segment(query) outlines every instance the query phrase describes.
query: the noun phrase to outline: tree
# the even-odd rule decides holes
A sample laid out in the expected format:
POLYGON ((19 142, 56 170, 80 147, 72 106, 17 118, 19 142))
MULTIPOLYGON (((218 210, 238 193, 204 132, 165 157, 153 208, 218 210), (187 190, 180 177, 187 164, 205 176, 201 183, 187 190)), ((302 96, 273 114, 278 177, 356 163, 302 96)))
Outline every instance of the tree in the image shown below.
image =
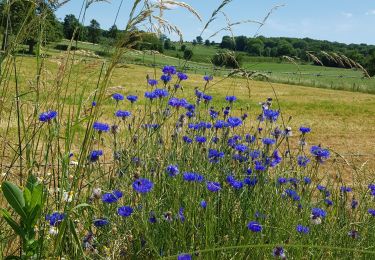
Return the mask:
MULTIPOLYGON (((74 34, 75 30, 79 30, 81 26, 78 19, 72 14, 68 14, 70 15, 66 15, 64 19, 63 26, 64 37, 67 39, 72 39, 74 34)), ((79 32, 77 32, 74 39, 78 39, 78 37, 77 37, 79 32)))
POLYGON ((366 68, 370 76, 375 76, 375 49, 374 49, 370 51, 370 56, 367 61, 366 66, 366 68))
POLYGON ((234 53, 236 52, 225 50, 221 50, 212 57, 211 61, 214 65, 222 67, 234 68, 235 69, 240 67, 242 62, 242 55, 238 54, 234 53))
POLYGON ((293 56, 295 53, 295 51, 293 47, 288 41, 282 40, 279 44, 279 45, 277 49, 277 55, 280 56, 293 56))
POLYGON ((262 54, 264 50, 264 45, 261 39, 257 38, 251 38, 253 39, 249 39, 247 43, 246 50, 250 55, 257 56, 262 56, 262 54))
POLYGON ((181 45, 180 49, 181 51, 185 51, 187 47, 184 43, 183 45, 181 45))
POLYGON ((109 30, 108 33, 108 37, 114 39, 116 39, 118 34, 118 30, 119 31, 116 25, 112 25, 109 30))
POLYGON ((171 41, 168 37, 164 42, 164 49, 168 50, 171 49, 172 45, 171 41))
POLYGON ((192 43, 194 46, 197 45, 197 41, 194 39, 192 43))
POLYGON ((220 44, 220 48, 225 48, 231 50, 233 50, 235 46, 235 43, 233 39, 229 36, 225 36, 222 38, 222 42, 220 44))
POLYGON ((205 46, 210 46, 210 42, 207 38, 207 40, 205 40, 205 46))
POLYGON ((100 39, 101 33, 100 24, 94 19, 93 18, 90 22, 90 24, 87 29, 88 31, 88 38, 90 42, 94 43, 98 43, 100 39))
POLYGON ((184 54, 183 56, 185 60, 191 60, 191 59, 193 56, 193 51, 189 49, 185 49, 184 54))
POLYGON ((62 35, 61 31, 61 27, 54 14, 54 5, 48 3, 44 1, 38 1, 37 4, 30 1, 14 1, 9 5, 3 1, 0 4, 0 20, 4 22, 7 21, 7 25, 2 24, 2 28, 6 28, 4 32, 2 48, 4 50, 6 49, 8 42, 10 42, 9 38, 17 35, 21 36, 18 39, 28 45, 30 54, 34 53, 34 47, 38 42, 41 44, 45 44, 48 42, 60 40, 62 35))
POLYGON ((196 40, 198 44, 202 44, 203 42, 203 38, 201 36, 197 36, 196 39, 196 40))
POLYGON ((248 40, 246 36, 237 36, 239 37, 235 37, 235 43, 237 52, 238 51, 244 51, 246 49, 248 40))

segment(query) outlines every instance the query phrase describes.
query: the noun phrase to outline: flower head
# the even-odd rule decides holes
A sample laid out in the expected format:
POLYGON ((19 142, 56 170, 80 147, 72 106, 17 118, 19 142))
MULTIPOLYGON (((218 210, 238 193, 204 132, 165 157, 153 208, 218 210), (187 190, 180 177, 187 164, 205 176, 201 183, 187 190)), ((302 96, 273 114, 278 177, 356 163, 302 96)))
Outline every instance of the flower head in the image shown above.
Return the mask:
POLYGON ((101 227, 105 226, 109 224, 109 221, 107 219, 103 218, 101 219, 95 219, 93 222, 93 224, 97 227, 101 227))
POLYGON ((122 94, 116 93, 112 95, 112 97, 115 101, 119 102, 118 101, 124 100, 124 96, 122 94))
POLYGON ((136 102, 138 98, 137 96, 133 95, 129 95, 127 96, 127 100, 128 100, 132 103, 136 102))
POLYGON ((180 260, 191 260, 192 258, 193 257, 189 254, 181 253, 183 254, 178 255, 177 259, 180 260))
POLYGON ((242 125, 242 120, 240 118, 236 117, 229 117, 227 121, 230 127, 235 128, 233 127, 237 127, 241 125, 242 125))
POLYGON ((139 178, 133 182, 132 186, 135 191, 139 193, 147 193, 151 191, 154 185, 150 180, 142 178, 139 178))
POLYGON ((99 157, 103 155, 103 151, 101 150, 95 150, 91 152, 89 156, 89 160, 92 162, 95 162, 99 160, 99 157))
POLYGON ((116 202, 123 196, 122 192, 118 190, 115 190, 111 193, 104 193, 102 196, 102 201, 105 203, 112 203, 116 202))
POLYGON ((179 174, 179 170, 177 165, 169 165, 168 167, 167 165, 166 172, 170 177, 174 177, 179 174))
POLYGON ((196 173, 190 172, 186 172, 184 173, 183 174, 183 178, 185 181, 192 182, 202 182, 204 181, 204 177, 201 175, 196 173))
POLYGON ((110 129, 109 125, 105 123, 95 122, 94 121, 93 128, 93 129, 99 132, 99 133, 104 132, 108 132, 110 129))
POLYGON ((130 116, 132 114, 128 111, 120 110, 118 110, 115 114, 116 117, 120 117, 120 118, 124 119, 130 116))
POLYGON ((178 72, 177 75, 180 81, 187 80, 188 78, 189 77, 185 74, 181 72, 178 72))
POLYGON ((300 225, 300 224, 296 226, 296 230, 298 233, 302 233, 305 234, 309 233, 309 228, 306 226, 300 225))
POLYGON ((207 189, 212 192, 217 192, 221 190, 221 186, 220 183, 216 182, 207 182, 207 189))
POLYGON ((176 68, 173 66, 164 66, 162 70, 163 73, 165 74, 172 75, 176 74, 176 68))
POLYGON ((50 226, 56 226, 61 222, 62 222, 65 217, 65 213, 54 212, 54 213, 48 215, 47 214, 45 218, 48 222, 49 221, 50 226))
POLYGON ((165 83, 163 84, 167 84, 170 80, 171 82, 172 76, 168 74, 163 74, 165 75, 162 75, 160 79, 165 83))
POLYGON ((263 144, 268 146, 271 145, 275 144, 276 142, 276 140, 275 139, 267 138, 263 138, 262 140, 263 144))
POLYGON ((308 133, 312 130, 308 127, 301 126, 299 129, 299 131, 303 134, 304 134, 308 133))
POLYGON ((39 121, 44 122, 48 122, 55 118, 57 116, 57 112, 52 110, 49 110, 49 111, 41 113, 39 116, 39 121))
POLYGON ((156 86, 158 83, 158 81, 154 79, 149 79, 148 82, 149 85, 152 86, 156 86))
POLYGON ((311 153, 314 157, 315 155, 316 160, 320 163, 322 163, 330 157, 330 153, 329 150, 321 148, 320 146, 312 146, 310 150, 311 153))
POLYGON ((204 80, 208 82, 213 80, 213 76, 207 75, 206 74, 203 78, 204 80))
POLYGON ((255 221, 250 221, 252 222, 249 222, 247 226, 249 230, 251 230, 253 232, 260 232, 262 231, 262 227, 261 224, 255 221))
POLYGON ((204 210, 207 206, 207 202, 204 200, 203 199, 200 203, 200 205, 204 210))
POLYGON ((133 208, 132 208, 129 206, 121 206, 123 207, 119 207, 117 211, 119 216, 125 217, 129 217, 133 212, 133 208))
POLYGON ((226 96, 226 101, 229 101, 227 102, 232 103, 238 99, 234 96, 226 96))
POLYGON ((310 161, 310 159, 308 157, 300 155, 300 156, 297 157, 297 161, 298 165, 302 167, 306 167, 307 165, 310 161))

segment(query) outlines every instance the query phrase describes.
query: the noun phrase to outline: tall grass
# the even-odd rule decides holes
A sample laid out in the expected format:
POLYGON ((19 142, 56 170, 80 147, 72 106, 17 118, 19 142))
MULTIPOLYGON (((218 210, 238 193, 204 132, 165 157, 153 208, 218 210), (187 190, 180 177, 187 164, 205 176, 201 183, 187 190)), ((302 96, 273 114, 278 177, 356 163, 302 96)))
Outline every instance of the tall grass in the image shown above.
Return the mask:
MULTIPOLYGON (((122 97, 123 88, 110 88, 110 82, 120 61, 142 35, 136 27, 147 22, 153 29, 179 32, 178 28, 162 19, 167 4, 175 4, 197 14, 191 7, 183 3, 172 1, 154 2, 135 0, 124 33, 117 43, 112 58, 103 62, 93 92, 90 80, 82 86, 78 80, 83 70, 77 63, 75 51, 69 49, 54 69, 41 54, 44 48, 41 40, 37 46, 35 78, 30 81, 23 80, 20 74, 23 60, 14 54, 17 47, 34 27, 26 23, 3 54, 0 83, 1 89, 0 118, 2 184, 0 246, 2 257, 11 256, 21 259, 67 258, 71 259, 94 258, 126 259, 151 258, 182 258, 182 253, 207 259, 258 258, 284 257, 340 258, 371 257, 374 253, 374 213, 368 210, 374 207, 372 197, 375 189, 363 170, 353 170, 350 190, 342 180, 341 169, 335 162, 340 156, 317 145, 310 153, 305 143, 308 138, 308 128, 294 131, 299 137, 299 143, 291 144, 287 118, 283 118, 277 96, 262 103, 256 115, 246 107, 239 107, 241 95, 236 98, 229 95, 226 101, 211 101, 214 87, 221 83, 207 76, 187 100, 181 98, 186 77, 168 66, 138 83, 146 97, 122 97), (310 228, 307 234, 295 230, 299 224, 310 228), (109 103, 113 103, 111 113, 102 108, 109 103), (332 180, 326 172, 334 172, 338 178, 332 180), (256 221, 256 226, 249 226, 250 221, 256 221), (360 201, 354 206, 353 201, 360 201)), ((83 1, 81 18, 91 2, 83 1)), ((44 32, 41 28, 38 39, 43 39, 44 32)), ((224 1, 217 11, 231 1, 224 1)), ((214 20, 216 10, 206 27, 214 20)), ((70 46, 77 43, 72 40, 70 46)))

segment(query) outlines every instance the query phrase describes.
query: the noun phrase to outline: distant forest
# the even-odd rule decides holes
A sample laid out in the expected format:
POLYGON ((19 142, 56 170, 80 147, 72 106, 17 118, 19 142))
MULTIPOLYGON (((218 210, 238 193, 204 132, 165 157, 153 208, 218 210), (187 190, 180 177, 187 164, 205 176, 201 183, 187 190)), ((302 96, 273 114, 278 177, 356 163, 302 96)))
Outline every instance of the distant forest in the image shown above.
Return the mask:
MULTIPOLYGON (((209 40, 204 41, 202 37, 198 36, 192 42, 193 45, 200 45, 213 46, 219 49, 216 55, 212 56, 212 62, 216 64, 231 67, 239 66, 241 59, 244 55, 267 57, 280 57, 287 56, 296 60, 318 64, 317 60, 321 61, 325 66, 343 67, 347 67, 347 64, 338 61, 335 57, 344 56, 364 66, 371 75, 375 75, 375 46, 364 44, 348 44, 305 38, 301 39, 284 37, 270 38, 262 36, 254 37, 238 36, 234 37, 226 36, 223 37, 221 43, 216 43, 209 40), (236 51, 235 60, 224 58, 223 54, 236 51), (313 54, 317 59, 312 58, 313 54)), ((99 22, 93 19, 88 26, 84 26, 73 14, 66 15, 62 22, 58 21, 54 13, 56 7, 51 4, 45 4, 38 7, 44 10, 39 10, 35 15, 39 12, 44 11, 47 15, 45 19, 45 31, 46 35, 45 39, 46 43, 51 42, 58 42, 63 38, 70 39, 74 37, 76 40, 85 41, 110 47, 114 45, 117 39, 123 32, 114 25, 107 30, 101 28, 99 22)), ((177 50, 182 51, 184 59, 190 59, 194 55, 193 50, 187 47, 187 44, 180 44, 172 41, 165 35, 158 36, 155 34, 143 32, 134 41, 133 49, 142 50, 156 50, 162 53, 166 49, 177 50)), ((12 40, 12 31, 17 31, 17 27, 21 26, 20 21, 29 9, 30 1, 21 2, 12 5, 11 16, 8 20, 2 16, 5 7, 4 3, 0 2, 0 21, 1 19, 0 32, 2 35, 2 51, 12 40), (15 28, 7 29, 7 24, 11 24, 15 28)), ((35 31, 30 33, 29 37, 24 39, 24 43, 29 46, 29 52, 33 54, 36 41, 38 26, 35 31)), ((62 50, 64 46, 59 45, 62 50)))

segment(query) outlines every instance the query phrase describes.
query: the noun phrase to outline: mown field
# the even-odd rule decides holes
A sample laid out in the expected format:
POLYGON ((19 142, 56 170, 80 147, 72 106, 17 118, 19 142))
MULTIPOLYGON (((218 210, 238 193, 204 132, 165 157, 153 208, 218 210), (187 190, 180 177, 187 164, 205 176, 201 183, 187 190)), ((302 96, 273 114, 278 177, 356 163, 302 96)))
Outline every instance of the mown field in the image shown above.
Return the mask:
MULTIPOLYGON (((354 92, 375 93, 375 80, 363 77, 363 72, 356 69, 347 69, 317 66, 305 63, 297 64, 279 58, 259 57, 248 56, 246 53, 242 53, 243 57, 243 68, 252 71, 256 71, 265 75, 273 82, 280 83, 338 90, 345 90, 354 92)), ((210 62, 211 58, 220 48, 213 46, 198 45, 194 46, 190 43, 184 43, 188 48, 193 50, 194 54, 192 60, 186 63, 182 57, 184 53, 180 50, 180 44, 175 44, 178 50, 167 50, 162 54, 152 54, 149 52, 144 53, 136 51, 128 53, 124 61, 131 64, 145 64, 149 66, 155 65, 160 67, 167 63, 176 66, 184 66, 190 73, 209 74, 224 76, 228 74, 230 70, 214 67, 210 62)), ((109 55, 113 52, 111 47, 88 43, 78 42, 73 45, 75 45, 82 50, 88 50, 103 55, 109 55)), ((46 52, 57 53, 54 49, 55 44, 51 44, 46 52)), ((66 39, 59 44, 70 44, 66 39)))
MULTIPOLYGON (((373 140, 375 140, 375 96, 368 94, 308 87, 255 81, 250 81, 248 86, 244 79, 233 78, 224 80, 220 77, 215 77, 213 83, 219 82, 208 89, 208 93, 212 95, 217 105, 225 107, 225 95, 237 95, 239 107, 247 107, 251 119, 255 119, 259 111, 258 103, 269 97, 274 97, 274 89, 280 102, 281 109, 284 115, 284 121, 296 131, 300 125, 309 125, 313 130, 311 136, 311 144, 321 144, 329 147, 341 154, 350 161, 371 163, 375 155, 375 146, 373 140)), ((131 94, 142 96, 146 88, 146 82, 145 75, 149 75, 153 79, 155 71, 153 68, 134 65, 122 65, 117 68, 110 81, 109 94, 115 90, 125 95, 131 94), (144 86, 139 84, 139 82, 145 82, 144 86)), ((107 62, 103 59, 94 59, 78 56, 69 84, 70 91, 77 93, 84 88, 93 95, 101 66, 107 62)), ((21 86, 26 86, 35 79, 29 78, 35 70, 36 63, 31 57, 19 57, 18 62, 22 65, 19 74, 19 82, 21 86)), ((49 81, 53 79, 49 75, 54 75, 60 61, 61 55, 57 53, 47 59, 44 70, 44 80, 49 81)), ((185 97, 190 96, 196 87, 202 87, 202 74, 189 74, 189 80, 184 86, 185 97)), ((103 114, 110 118, 110 100, 108 100, 108 110, 105 104, 103 114)), ((51 98, 51 93, 43 91, 44 98, 51 98)), ((85 96, 84 100, 89 107, 90 103, 89 96, 85 96)), ((123 109, 127 109, 128 104, 124 104, 123 109)), ((25 93, 31 89, 24 89, 25 93)), ((72 104, 78 100, 71 100, 72 104)), ((141 100, 139 105, 144 105, 141 100)))

